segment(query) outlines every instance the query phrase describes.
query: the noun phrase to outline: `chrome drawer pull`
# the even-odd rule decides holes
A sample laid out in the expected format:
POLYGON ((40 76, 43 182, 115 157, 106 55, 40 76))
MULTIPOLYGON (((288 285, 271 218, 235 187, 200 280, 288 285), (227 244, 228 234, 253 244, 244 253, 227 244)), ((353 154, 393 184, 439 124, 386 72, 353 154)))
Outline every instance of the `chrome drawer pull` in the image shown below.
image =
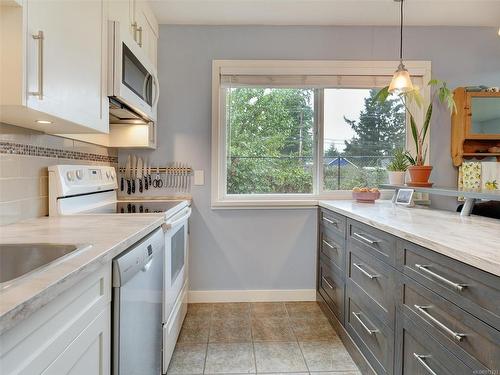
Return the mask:
POLYGON ((367 271, 362 268, 362 264, 359 264, 353 263, 353 267, 354 266, 361 272, 366 276, 371 279, 374 279, 380 276, 381 275, 375 274, 371 274, 367 272, 367 271))
POLYGON ((426 363, 424 359, 433 357, 429 355, 422 355, 415 353, 413 353, 414 356, 422 367, 430 374, 433 375, 437 375, 437 373, 431 369, 427 363, 426 363))
POLYGON ((415 264, 415 267, 420 270, 443 282, 449 286, 460 292, 466 287, 466 285, 453 282, 434 272, 428 269, 429 265, 425 265, 415 264))
POLYGON ((336 247, 332 245, 328 242, 324 240, 322 240, 323 243, 331 249, 336 249, 336 247))
POLYGON ((372 245, 374 245, 380 242, 380 240, 376 239, 373 240, 363 235, 356 232, 354 232, 353 235, 353 237, 355 237, 359 239, 372 245))
POLYGON ((328 281, 323 275, 322 279, 329 288, 333 290, 334 288, 335 287, 331 285, 329 281, 328 283, 328 281))
POLYGON ((360 317, 361 313, 352 312, 353 315, 356 319, 369 335, 372 335, 379 332, 379 330, 377 329, 371 329, 362 321, 360 317))
POLYGON ((430 314, 426 311, 432 307, 433 306, 424 306, 414 305, 415 308, 427 318, 442 329, 454 339, 459 342, 463 340, 466 336, 465 334, 455 332, 449 328, 430 314))
POLYGON ((335 221, 333 221, 329 219, 328 218, 323 216, 323 220, 337 227, 338 227, 338 223, 335 221))

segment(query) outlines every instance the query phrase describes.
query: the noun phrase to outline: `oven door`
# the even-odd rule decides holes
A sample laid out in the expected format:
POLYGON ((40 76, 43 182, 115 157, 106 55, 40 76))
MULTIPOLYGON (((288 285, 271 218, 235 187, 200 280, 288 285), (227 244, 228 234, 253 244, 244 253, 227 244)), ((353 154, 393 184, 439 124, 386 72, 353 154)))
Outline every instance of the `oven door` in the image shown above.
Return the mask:
POLYGON ((188 219, 191 213, 191 207, 186 207, 166 221, 165 242, 165 257, 164 280, 164 295, 163 322, 167 323, 169 320, 176 302, 187 279, 188 242, 188 219))
POLYGON ((156 71, 148 59, 146 55, 128 33, 120 32, 120 26, 118 22, 110 21, 110 45, 112 45, 110 60, 109 85, 110 90, 107 96, 112 96, 138 113, 147 120, 152 121, 156 121, 156 110, 159 97, 159 86, 156 71))

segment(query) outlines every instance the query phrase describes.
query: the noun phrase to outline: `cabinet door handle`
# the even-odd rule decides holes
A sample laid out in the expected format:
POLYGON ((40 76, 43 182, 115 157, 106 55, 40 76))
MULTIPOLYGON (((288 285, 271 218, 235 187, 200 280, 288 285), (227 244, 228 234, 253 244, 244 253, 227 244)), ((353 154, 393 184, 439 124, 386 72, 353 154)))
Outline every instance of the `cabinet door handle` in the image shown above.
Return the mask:
POLYGON ((331 249, 336 249, 336 247, 332 245, 328 242, 326 240, 322 240, 323 243, 331 249))
POLYGON ((142 47, 142 43, 143 30, 142 26, 141 26, 136 29, 139 34, 139 39, 138 44, 141 48, 142 47))
POLYGON ((433 356, 427 355, 422 355, 415 353, 413 353, 414 356, 418 362, 429 374, 433 375, 437 375, 437 374, 425 361, 426 358, 430 358, 433 356))
POLYGON ((374 245, 380 242, 381 241, 377 239, 373 239, 373 240, 369 238, 364 235, 360 234, 354 231, 353 236, 354 237, 365 242, 370 243, 368 244, 374 245))
POLYGON ((463 340, 466 336, 465 334, 459 333, 452 330, 444 324, 430 314, 430 313, 426 310, 431 308, 433 306, 424 306, 414 305, 415 308, 423 315, 439 327, 454 339, 459 342, 463 340))
POLYGON ((330 224, 335 225, 333 226, 338 227, 338 223, 335 221, 331 220, 328 218, 323 216, 323 220, 330 224))
POLYGON ((360 317, 361 313, 352 312, 352 314, 369 335, 372 335, 379 332, 379 330, 375 328, 376 329, 371 329, 364 323, 360 317))
POLYGON ((40 29, 37 34, 32 34, 32 38, 37 41, 38 45, 37 69, 37 76, 38 74, 37 83, 37 91, 29 92, 29 95, 38 96, 38 99, 41 100, 43 99, 43 62, 44 32, 40 29))
POLYGON ((441 281, 447 285, 450 286, 456 290, 460 292, 466 287, 466 285, 453 282, 442 276, 428 269, 429 265, 425 265, 415 264, 415 267, 420 270, 423 271, 429 275, 441 281))
POLYGON ((368 272, 363 268, 361 267, 364 265, 360 264, 353 263, 354 268, 355 267, 366 276, 371 279, 374 279, 380 276, 381 275, 375 274, 371 274, 368 272))
POLYGON ((322 276, 322 279, 329 288, 333 290, 334 289, 335 289, 333 285, 329 282, 325 276, 322 276))

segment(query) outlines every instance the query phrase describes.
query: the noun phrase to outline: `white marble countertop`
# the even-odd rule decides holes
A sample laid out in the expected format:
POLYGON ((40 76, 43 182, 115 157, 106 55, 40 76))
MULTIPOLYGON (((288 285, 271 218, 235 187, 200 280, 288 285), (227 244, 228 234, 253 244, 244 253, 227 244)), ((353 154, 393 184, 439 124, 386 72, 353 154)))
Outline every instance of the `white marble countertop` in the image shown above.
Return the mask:
POLYGON ((24 243, 85 244, 92 245, 47 268, 29 275, 17 281, 0 292, 0 334, 7 330, 43 306, 87 275, 108 262, 114 257, 157 228, 164 222, 164 213, 151 214, 117 215, 86 215, 38 218, 0 227, 0 243, 9 244, 24 243))
POLYGON ((457 213, 426 208, 410 208, 393 205, 391 201, 380 200, 373 203, 358 203, 352 200, 346 201, 319 201, 320 206, 326 208, 382 230, 452 258, 496 275, 500 277, 500 220, 476 216, 462 217, 457 213))

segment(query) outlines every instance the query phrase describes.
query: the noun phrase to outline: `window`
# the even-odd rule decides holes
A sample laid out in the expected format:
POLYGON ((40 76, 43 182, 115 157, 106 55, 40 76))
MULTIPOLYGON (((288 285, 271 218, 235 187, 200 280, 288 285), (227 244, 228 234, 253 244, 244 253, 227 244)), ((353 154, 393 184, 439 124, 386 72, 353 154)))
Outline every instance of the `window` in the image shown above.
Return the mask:
MULTIPOLYGON (((212 201, 212 207, 236 206, 311 205, 317 199, 348 198, 354 186, 376 186, 387 181, 386 167, 396 147, 406 147, 408 134, 404 107, 395 96, 383 104, 373 102, 375 93, 390 82, 396 62, 317 61, 313 62, 289 61, 213 61, 212 201)), ((430 78, 430 62, 407 62, 415 84, 422 88, 422 83, 430 78)), ((424 98, 429 97, 429 92, 422 92, 424 98)))
POLYGON ((225 89, 226 99, 226 122, 227 136, 226 141, 227 195, 262 194, 313 194, 314 139, 313 134, 315 117, 314 108, 314 90, 310 89, 253 87, 251 88, 229 88, 225 89))
POLYGON ((379 88, 369 88, 341 89, 324 89, 323 114, 324 118, 323 131, 323 191, 350 190, 355 187, 376 186, 388 182, 387 167, 395 148, 404 148, 406 141, 406 121, 404 107, 396 97, 392 97, 383 103, 376 103, 373 99, 379 88))

